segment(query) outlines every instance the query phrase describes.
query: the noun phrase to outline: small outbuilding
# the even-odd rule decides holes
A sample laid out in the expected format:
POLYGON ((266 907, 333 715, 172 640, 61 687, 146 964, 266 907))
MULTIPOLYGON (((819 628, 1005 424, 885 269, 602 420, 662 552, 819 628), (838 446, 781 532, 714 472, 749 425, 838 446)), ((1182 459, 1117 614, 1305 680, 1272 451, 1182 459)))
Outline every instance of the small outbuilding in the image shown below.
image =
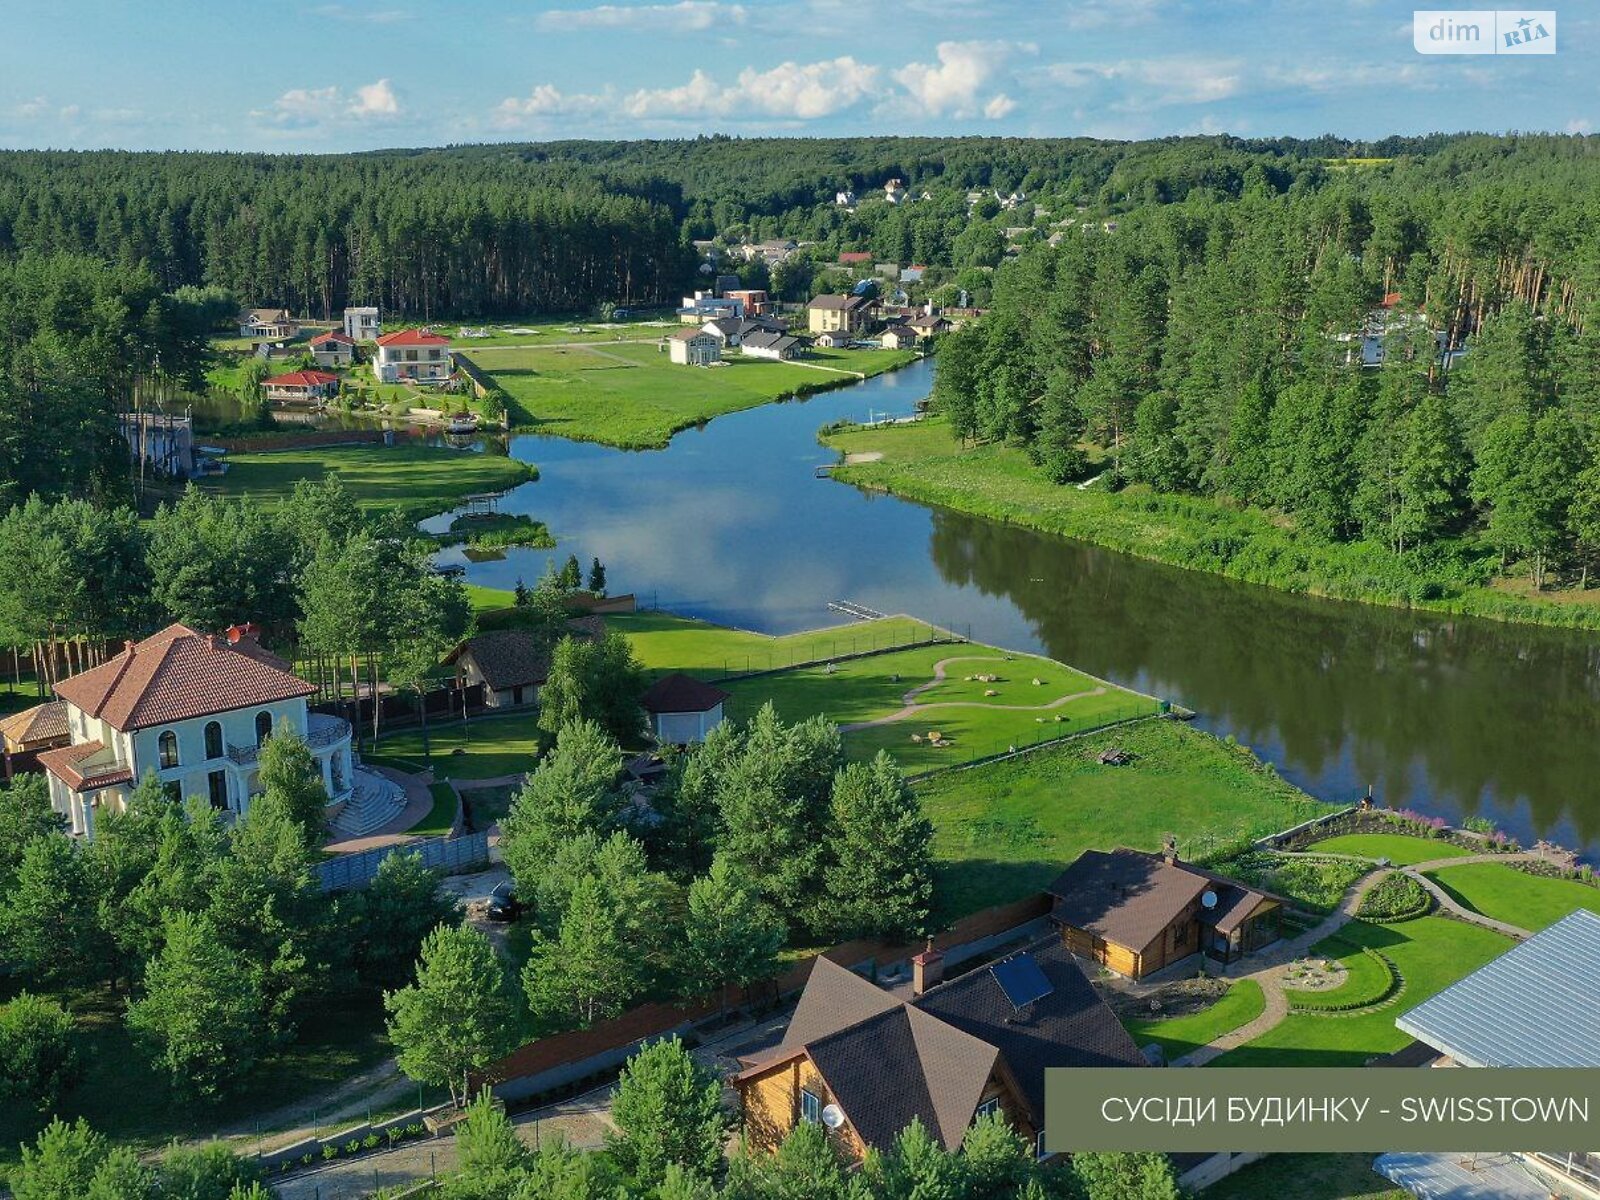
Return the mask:
POLYGON ((723 706, 730 694, 715 686, 681 673, 674 673, 657 680, 646 692, 640 702, 649 715, 652 732, 661 743, 678 745, 702 742, 724 719, 723 706))
POLYGON ((907 325, 898 324, 890 326, 884 330, 880 336, 880 342, 883 348, 893 350, 914 349, 920 339, 916 331, 907 325))

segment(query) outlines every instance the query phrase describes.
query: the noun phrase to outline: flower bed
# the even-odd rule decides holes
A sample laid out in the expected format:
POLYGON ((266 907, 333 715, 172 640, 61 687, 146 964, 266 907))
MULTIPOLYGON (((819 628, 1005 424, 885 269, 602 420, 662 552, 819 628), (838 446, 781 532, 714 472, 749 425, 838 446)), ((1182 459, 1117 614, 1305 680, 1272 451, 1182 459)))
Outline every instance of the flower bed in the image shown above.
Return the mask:
POLYGON ((1416 879, 1402 871, 1395 871, 1388 874, 1364 894, 1356 915, 1363 919, 1381 923, 1392 923, 1416 918, 1426 914, 1432 908, 1432 896, 1416 879))
POLYGON ((1336 957, 1346 970, 1345 981, 1337 988, 1322 992, 1285 989, 1293 1011, 1329 1014, 1363 1009, 1382 1002, 1394 994, 1401 984, 1399 973, 1390 961, 1371 948, 1335 936, 1324 940, 1315 949, 1324 956, 1336 957))
POLYGON ((1386 834, 1400 833, 1418 837, 1437 839, 1476 853, 1515 852, 1521 848, 1518 842, 1484 818, 1468 818, 1466 830, 1453 828, 1441 817, 1431 816, 1409 809, 1392 810, 1375 808, 1354 810, 1309 829, 1299 830, 1284 837, 1274 848, 1292 851, 1314 850, 1317 843, 1336 837, 1354 834, 1386 834))
POLYGON ((1350 886, 1370 869, 1367 864, 1340 859, 1290 858, 1267 852, 1253 852, 1218 865, 1216 871, 1251 885, 1282 895, 1311 910, 1325 914, 1336 907, 1350 886))

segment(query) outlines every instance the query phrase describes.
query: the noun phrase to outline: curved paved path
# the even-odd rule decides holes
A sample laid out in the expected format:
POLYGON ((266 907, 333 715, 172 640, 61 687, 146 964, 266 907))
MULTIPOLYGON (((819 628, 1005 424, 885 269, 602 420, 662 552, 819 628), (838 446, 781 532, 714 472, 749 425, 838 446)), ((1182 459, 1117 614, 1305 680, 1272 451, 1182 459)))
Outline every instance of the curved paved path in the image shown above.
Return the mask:
MULTIPOLYGON (((1337 931, 1354 918, 1366 893, 1390 872, 1399 871, 1415 879, 1448 915, 1519 940, 1529 937, 1531 932, 1470 910, 1453 899, 1440 885, 1425 876, 1426 871, 1484 862, 1501 863, 1538 860, 1539 856, 1530 852, 1454 856, 1405 866, 1375 867, 1349 887, 1338 907, 1315 927, 1248 960, 1253 969, 1233 976, 1226 968, 1220 974, 1232 979, 1254 979, 1261 985, 1266 1003, 1263 1013, 1252 1021, 1173 1061, 1173 1065, 1199 1066, 1268 1032, 1290 1014, 1291 1009, 1283 981, 1290 965, 1321 940, 1337 931)), ((1347 859, 1360 856, 1330 855, 1347 859)))
POLYGON ((842 732, 850 732, 899 722, 913 716, 932 711, 959 708, 974 708, 1004 711, 1047 711, 1079 699, 1105 694, 1107 689, 1101 686, 1064 696, 1040 705, 1013 705, 986 703, 981 700, 945 701, 918 704, 916 697, 946 680, 946 667, 952 663, 973 661, 994 663, 1004 661, 993 656, 964 655, 947 658, 934 663, 934 678, 916 686, 902 694, 903 708, 884 716, 864 721, 841 724, 838 728, 842 732))

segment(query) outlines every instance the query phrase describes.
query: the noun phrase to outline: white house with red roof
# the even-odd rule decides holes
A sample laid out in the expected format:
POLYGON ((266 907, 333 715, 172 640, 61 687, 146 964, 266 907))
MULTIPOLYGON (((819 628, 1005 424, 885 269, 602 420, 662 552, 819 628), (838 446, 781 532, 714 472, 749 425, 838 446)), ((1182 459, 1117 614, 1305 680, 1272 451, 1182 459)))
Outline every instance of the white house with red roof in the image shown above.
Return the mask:
POLYGON ((56 695, 65 705, 70 744, 38 755, 47 774, 53 808, 68 818, 72 833, 92 839, 97 809, 121 810, 131 789, 152 770, 175 798, 204 797, 217 809, 241 816, 260 789, 257 774, 259 748, 274 731, 290 729, 305 741, 319 765, 330 800, 330 820, 338 816, 358 783, 348 720, 307 710, 307 699, 316 689, 292 673, 288 664, 260 646, 250 626, 234 626, 224 637, 205 634, 175 623, 143 641, 132 644, 101 665, 57 683, 56 695))
POLYGON ((318 366, 331 369, 346 368, 353 365, 356 341, 342 332, 335 330, 320 334, 310 339, 309 344, 312 355, 318 366))
POLYGON ((453 370, 448 339, 425 328, 400 330, 377 338, 374 371, 379 382, 439 383, 449 379, 453 370))
POLYGON ((266 378, 262 382, 264 395, 270 401, 285 403, 320 404, 337 394, 339 386, 339 376, 320 370, 299 370, 266 378))

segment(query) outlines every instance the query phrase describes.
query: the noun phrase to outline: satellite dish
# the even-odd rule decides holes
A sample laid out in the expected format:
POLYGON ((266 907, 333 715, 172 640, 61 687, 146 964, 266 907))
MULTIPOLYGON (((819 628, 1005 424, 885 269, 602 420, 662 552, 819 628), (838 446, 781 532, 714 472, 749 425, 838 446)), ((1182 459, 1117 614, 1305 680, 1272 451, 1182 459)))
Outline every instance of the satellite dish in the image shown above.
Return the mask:
POLYGON ((1202 893, 1200 900, 1205 909, 1214 909, 1218 903, 1218 897, 1215 891, 1208 889, 1202 893))
POLYGON ((829 1130, 837 1130, 844 1124, 845 1118, 843 1111, 836 1104, 827 1104, 821 1111, 821 1121, 829 1130))

